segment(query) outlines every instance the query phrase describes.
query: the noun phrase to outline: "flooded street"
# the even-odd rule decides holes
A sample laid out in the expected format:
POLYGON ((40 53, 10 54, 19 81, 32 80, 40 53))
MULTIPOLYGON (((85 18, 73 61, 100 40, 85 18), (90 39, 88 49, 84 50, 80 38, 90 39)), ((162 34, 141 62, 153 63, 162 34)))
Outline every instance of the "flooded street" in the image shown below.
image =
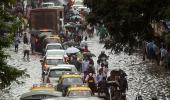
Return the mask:
MULTIPOLYGON (((111 50, 106 50, 106 52, 109 56, 109 70, 116 69, 120 69, 124 70, 127 74, 128 81, 128 85, 127 100, 135 100, 136 95, 139 93, 143 96, 144 100, 149 100, 151 96, 157 95, 159 98, 159 100, 169 100, 170 96, 169 94, 170 92, 170 78, 169 76, 170 72, 165 70, 164 68, 160 68, 157 66, 155 66, 147 61, 143 62, 140 56, 141 55, 136 54, 129 56, 126 54, 122 53, 118 54, 119 55, 109 53, 110 51, 111 50)), ((10 56, 11 54, 11 58, 8 59, 8 64, 9 64, 18 68, 19 69, 26 69, 26 73, 31 77, 22 77, 18 79, 19 85, 15 82, 13 82, 9 88, 4 91, 3 92, 1 97, 0 98, 4 100, 18 100, 21 94, 28 92, 32 85, 41 83, 41 66, 39 61, 41 56, 37 55, 32 55, 31 57, 31 61, 29 62, 24 62, 22 59, 23 55, 22 51, 22 47, 21 46, 17 55, 14 51, 14 47, 11 48, 7 50, 10 56)), ((89 39, 88 39, 87 43, 88 41, 89 50, 97 56, 93 58, 95 62, 95 66, 96 65, 96 61, 99 54, 100 54, 101 50, 104 50, 103 45, 104 44, 99 44, 98 37, 93 37, 95 38, 89 39)))

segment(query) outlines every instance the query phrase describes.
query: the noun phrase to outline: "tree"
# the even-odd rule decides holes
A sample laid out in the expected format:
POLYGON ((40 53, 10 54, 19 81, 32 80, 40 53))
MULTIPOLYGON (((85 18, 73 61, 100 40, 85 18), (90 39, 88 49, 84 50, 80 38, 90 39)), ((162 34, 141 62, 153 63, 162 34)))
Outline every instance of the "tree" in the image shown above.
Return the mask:
POLYGON ((10 85, 11 81, 15 81, 17 77, 22 76, 20 75, 24 75, 24 71, 23 70, 19 70, 13 67, 8 65, 6 61, 7 57, 9 57, 9 55, 8 55, 4 52, 5 48, 11 47, 9 46, 12 44, 13 40, 13 36, 12 32, 13 33, 17 30, 18 26, 19 25, 21 24, 20 21, 15 20, 18 19, 9 12, 10 10, 6 8, 9 8, 9 3, 11 4, 15 3, 15 0, 1 0, 0 3, 0 14, 1 12, 0 17, 0 66, 1 64, 0 69, 0 79, 2 83, 0 85, 1 87, 0 88, 4 88, 6 86, 10 85))
POLYGON ((112 40, 111 45, 105 45, 106 48, 111 48, 117 52, 128 50, 128 52, 131 52, 136 47, 138 42, 148 38, 152 38, 152 33, 154 32, 151 26, 151 22, 154 21, 158 22, 168 17, 169 15, 168 10, 170 5, 170 1, 168 0, 84 0, 84 4, 91 8, 91 12, 87 17, 87 21, 90 23, 100 23, 102 19, 104 25, 108 28, 112 40))

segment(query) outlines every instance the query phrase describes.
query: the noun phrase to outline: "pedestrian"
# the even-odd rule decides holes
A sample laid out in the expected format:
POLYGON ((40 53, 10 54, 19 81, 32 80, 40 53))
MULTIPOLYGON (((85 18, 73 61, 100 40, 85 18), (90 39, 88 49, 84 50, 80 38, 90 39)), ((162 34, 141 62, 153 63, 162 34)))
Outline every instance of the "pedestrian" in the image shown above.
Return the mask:
POLYGON ((162 47, 160 49, 160 65, 166 67, 167 64, 166 59, 168 54, 167 50, 166 50, 164 45, 162 45, 162 47))
POLYGON ((89 62, 87 58, 84 60, 83 59, 82 66, 82 71, 83 73, 87 72, 88 66, 89 66, 89 62))
POLYGON ((95 74, 91 73, 90 73, 86 76, 85 80, 87 83, 89 87, 92 91, 93 96, 94 94, 97 90, 96 82, 96 78, 95 74))
POLYGON ((93 57, 88 56, 90 57, 88 57, 89 63, 90 64, 93 66, 94 66, 94 62, 92 58, 93 57))
POLYGON ((35 51, 35 47, 36 41, 35 35, 31 34, 30 42, 31 44, 31 49, 33 55, 35 51))
POLYGON ((87 30, 83 30, 85 31, 83 33, 85 38, 84 39, 86 42, 87 40, 88 35, 87 30))
POLYGON ((15 36, 15 42, 14 40, 15 44, 15 52, 19 52, 18 51, 20 40, 19 36, 17 36, 19 35, 15 36))
POLYGON ((102 81, 103 77, 102 70, 99 70, 96 78, 98 84, 100 81, 102 81))
POLYGON ((108 87, 107 84, 106 77, 102 77, 102 79, 99 83, 98 81, 98 94, 100 97, 101 93, 104 93, 107 97, 109 95, 107 87, 108 87))
POLYGON ((102 63, 101 66, 102 67, 98 70, 101 70, 103 75, 103 77, 107 77, 108 68, 105 67, 104 63, 102 63))
POLYGON ((87 71, 88 74, 91 73, 95 74, 95 70, 93 65, 91 64, 89 64, 87 71))
POLYGON ((23 40, 24 44, 28 43, 28 40, 27 33, 24 33, 24 35, 23 40))
POLYGON ((81 70, 82 66, 82 59, 79 59, 77 63, 76 64, 77 67, 76 67, 79 72, 81 72, 82 68, 81 70))
POLYGON ((96 65, 97 72, 98 72, 101 66, 100 64, 100 60, 97 60, 97 67, 96 65))
POLYGON ((128 91, 128 85, 127 78, 125 76, 121 75, 119 79, 118 80, 118 81, 120 85, 120 90, 122 94, 125 94, 126 92, 127 89, 128 91))
POLYGON ((155 43, 156 42, 152 41, 148 43, 147 46, 148 51, 150 60, 153 62, 155 60, 157 61, 157 65, 159 61, 157 55, 158 57, 159 52, 158 47, 155 43))
POLYGON ((31 47, 30 46, 28 42, 28 41, 23 44, 24 55, 23 59, 25 60, 26 55, 27 57, 27 61, 30 61, 29 58, 30 60, 29 56, 30 52, 29 52, 31 47))
POLYGON ((88 47, 86 44, 85 47, 83 51, 84 52, 89 52, 88 47))
POLYGON ((87 45, 86 41, 84 39, 82 42, 81 40, 80 47, 83 51, 84 50, 86 45, 87 45))
POLYGON ((154 43, 153 48, 155 53, 154 54, 155 57, 154 57, 158 66, 159 66, 160 60, 160 51, 159 47, 155 44, 154 43))

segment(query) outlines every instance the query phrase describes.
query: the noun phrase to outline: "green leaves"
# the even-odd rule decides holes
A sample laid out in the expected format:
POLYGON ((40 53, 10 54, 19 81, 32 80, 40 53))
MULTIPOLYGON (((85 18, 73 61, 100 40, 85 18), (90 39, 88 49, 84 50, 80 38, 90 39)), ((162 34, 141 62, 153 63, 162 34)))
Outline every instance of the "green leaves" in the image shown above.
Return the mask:
POLYGON ((9 12, 8 11, 7 9, 9 5, 7 4, 12 3, 10 4, 15 3, 15 0, 1 0, 0 3, 0 30, 1 34, 0 35, 2 35, 3 32, 5 36, 0 36, 0 80, 3 82, 0 84, 0 88, 4 88, 9 85, 10 85, 11 81, 16 81, 17 77, 19 77, 23 75, 25 75, 25 71, 23 70, 19 70, 11 66, 7 65, 6 60, 8 56, 9 58, 9 55, 8 55, 4 52, 5 48, 11 47, 10 46, 13 42, 13 33, 16 32, 17 28, 23 23, 19 20, 17 20, 17 18, 9 12), (2 7, 4 4, 4 8, 2 7))
MULTIPOLYGON (((117 51, 122 51, 126 50, 127 51, 126 47, 130 50, 136 49, 137 44, 141 41, 146 38, 150 37, 150 34, 154 32, 151 26, 151 22, 154 21, 158 22, 161 20, 170 18, 169 11, 170 13, 170 1, 168 0, 96 0, 85 0, 86 4, 92 9, 92 12, 88 15, 87 20, 90 23, 100 23, 101 19, 109 31, 110 35, 111 35, 113 40, 112 45, 109 45, 113 49, 117 51), (137 38, 139 39, 137 41, 136 37, 137 38)), ((109 48, 108 45, 106 47, 109 48)))

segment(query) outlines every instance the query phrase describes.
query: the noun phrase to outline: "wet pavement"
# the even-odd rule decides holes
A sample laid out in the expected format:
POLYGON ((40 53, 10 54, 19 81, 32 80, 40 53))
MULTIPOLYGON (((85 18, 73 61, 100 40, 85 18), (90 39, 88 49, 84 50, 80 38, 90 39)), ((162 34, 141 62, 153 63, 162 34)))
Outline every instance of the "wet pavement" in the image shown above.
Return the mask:
MULTIPOLYGON (((153 64, 148 61, 143 62, 139 54, 135 54, 130 56, 124 53, 121 53, 117 55, 115 54, 109 54, 110 50, 106 50, 106 54, 107 53, 110 57, 109 58, 109 70, 116 69, 123 69, 127 74, 129 88, 128 89, 127 96, 127 100, 135 100, 135 96, 139 93, 143 96, 144 100, 149 100, 151 96, 158 95, 159 99, 160 100, 169 100, 170 96, 169 94, 170 92, 170 79, 169 74, 170 76, 170 72, 165 69, 160 67, 153 64)), ((8 60, 8 64, 13 65, 13 66, 18 68, 19 69, 27 69, 27 73, 31 77, 24 77, 18 78, 18 82, 21 84, 18 84, 15 82, 12 83, 10 87, 9 87, 5 90, 0 98, 6 100, 18 100, 21 94, 28 92, 32 85, 33 84, 37 84, 41 83, 41 66, 39 61, 41 56, 37 55, 32 55, 31 58, 30 62, 24 62, 22 59, 23 55, 22 48, 22 44, 17 55, 14 51, 14 47, 9 48, 7 51, 11 56, 8 60)), ((103 47, 104 46, 103 44, 99 44, 98 37, 95 37, 91 39, 88 39, 89 50, 97 56, 99 55, 101 51, 101 50, 105 50, 103 47)), ((95 61, 95 66, 96 64, 97 57, 92 57, 95 61)))

